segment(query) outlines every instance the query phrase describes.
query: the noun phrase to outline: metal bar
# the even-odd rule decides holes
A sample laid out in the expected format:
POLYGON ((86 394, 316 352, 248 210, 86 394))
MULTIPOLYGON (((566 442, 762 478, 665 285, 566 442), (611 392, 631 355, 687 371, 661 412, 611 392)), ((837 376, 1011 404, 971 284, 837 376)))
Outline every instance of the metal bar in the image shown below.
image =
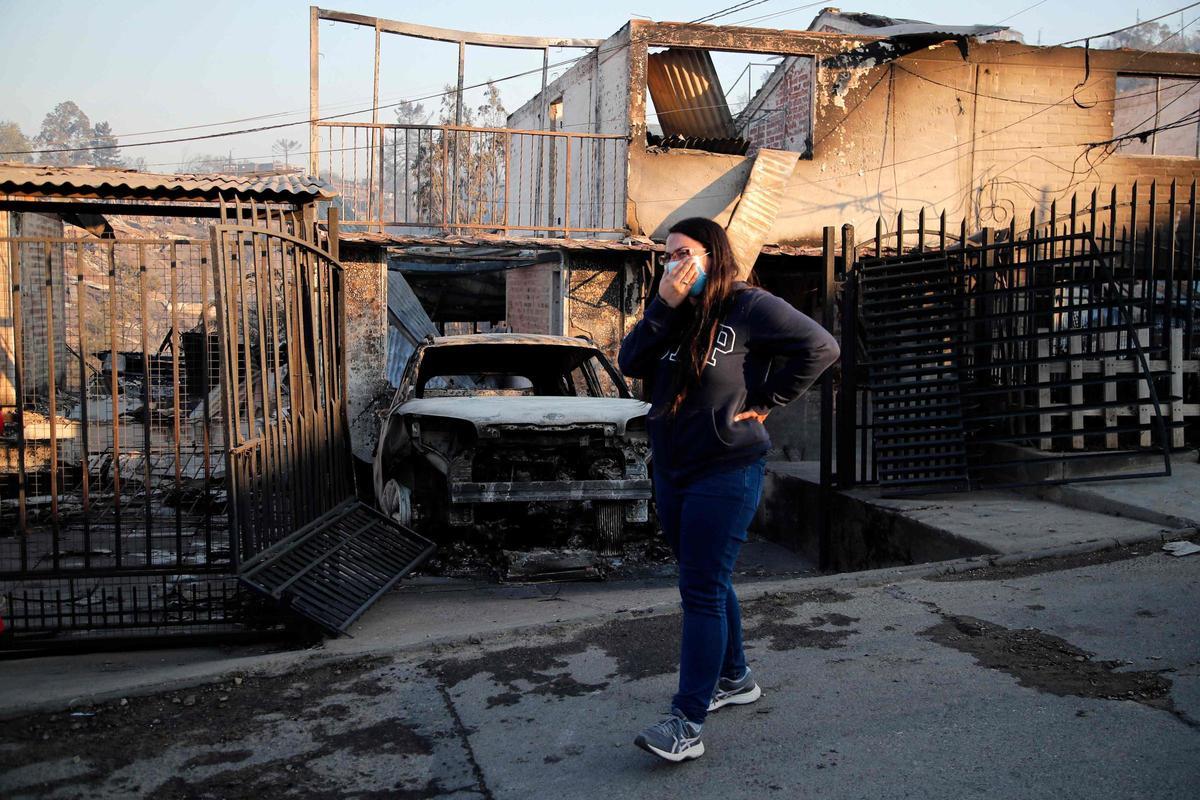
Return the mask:
POLYGON ((1147 223, 1146 262, 1146 279, 1143 288, 1146 306, 1147 322, 1149 329, 1149 345, 1153 346, 1154 339, 1157 332, 1155 324, 1155 308, 1157 300, 1157 251, 1158 247, 1157 224, 1157 181, 1152 181, 1150 189, 1149 202, 1149 210, 1147 223))
POLYGON ((1196 308, 1197 308, 1195 296, 1197 277, 1196 273, 1197 259, 1196 245, 1197 241, 1196 186, 1196 180, 1193 179, 1189 192, 1190 225, 1187 274, 1187 306, 1189 310, 1184 345, 1184 352, 1190 357, 1195 344, 1196 308))
POLYGON ((53 264, 53 246, 47 243, 44 248, 46 275, 44 291, 47 334, 46 359, 49 409, 50 455, 51 463, 50 480, 53 565, 56 570, 60 566, 61 543, 60 537, 61 533, 58 503, 58 448, 57 425, 57 400, 56 351, 61 341, 57 335, 54 319, 54 299, 53 284, 55 271, 53 264))
MULTIPOLYGON (((820 522, 818 551, 820 568, 825 571, 831 568, 833 561, 830 505, 833 492, 833 409, 834 397, 833 376, 831 370, 826 370, 821 379, 820 473, 821 499, 818 512, 820 522)), ((835 321, 834 297, 835 293, 835 228, 826 225, 823 229, 823 247, 822 324, 826 330, 833 330, 835 321)))
MULTIPOLYGON (((89 386, 86 361, 87 347, 86 329, 85 300, 87 292, 84 275, 83 244, 75 243, 76 290, 76 305, 79 346, 78 350, 80 393, 81 491, 82 510, 81 519, 83 533, 84 569, 91 569, 90 453, 89 440, 90 419, 88 390, 89 386)), ((65 272, 65 251, 64 253, 64 274, 65 272)))
MULTIPOLYGON (((277 484, 280 473, 275 457, 275 426, 272 422, 271 403, 271 393, 268 386, 269 376, 267 357, 267 341, 264 315, 268 304, 263 289, 264 276, 258 246, 260 239, 265 249, 270 247, 268 233, 253 234, 250 240, 250 260, 247 265, 254 278, 253 295, 258 346, 258 380, 262 401, 262 435, 266 443, 257 452, 263 496, 259 504, 261 524, 258 533, 272 538, 277 515, 276 500, 280 494, 277 484)), ((253 383, 248 372, 247 381, 247 403, 252 406, 256 402, 252 390, 253 383)), ((252 208, 256 211, 256 201, 251 200, 252 208)))
POLYGON ((116 567, 121 567, 123 551, 122 533, 120 453, 120 405, 119 401, 117 320, 119 316, 115 242, 108 242, 109 279, 109 325, 110 395, 112 407, 112 469, 114 516, 113 547, 116 567))
MULTIPOLYGON (((211 385, 210 387, 211 367, 209 360, 211 354, 209 325, 208 260, 201 249, 199 262, 200 272, 199 281, 201 304, 201 315, 200 326, 203 342, 201 361, 201 408, 203 424, 202 439, 204 507, 206 509, 204 527, 204 532, 206 563, 210 563, 213 555, 212 526, 212 499, 211 490, 212 474, 211 451, 211 429, 212 423, 210 403, 211 385)), ((216 312, 217 306, 214 298, 213 308, 216 312)), ((224 469, 228 473, 229 466, 227 462, 224 469)), ((231 550, 234 542, 230 539, 231 550)))
POLYGON ((309 105, 310 128, 309 133, 309 170, 311 175, 319 175, 319 154, 320 136, 316 121, 320 118, 319 101, 319 19, 320 9, 312 5, 310 9, 309 30, 309 78, 310 82, 309 105))
POLYGON ((451 43, 461 41, 477 46, 523 49, 539 49, 551 47, 590 49, 599 47, 605 40, 562 37, 538 37, 470 32, 396 21, 345 12, 314 8, 315 14, 321 19, 369 27, 376 26, 384 32, 451 43))
POLYGON ((842 252, 843 274, 841 309, 841 375, 836 408, 838 433, 836 446, 837 468, 836 473, 839 488, 846 489, 855 486, 855 423, 857 416, 858 387, 857 382, 857 282, 858 274, 855 268, 855 232, 852 225, 846 223, 842 228, 842 252))
POLYGON ((138 271, 138 287, 140 303, 140 341, 142 353, 143 385, 143 497, 146 538, 145 549, 146 565, 152 564, 153 534, 152 473, 151 467, 152 455, 152 423, 153 409, 151 391, 152 375, 148 342, 149 307, 147 282, 148 276, 144 245, 140 244, 137 247, 138 271))
POLYGON ((17 497, 19 552, 21 572, 28 570, 27 482, 26 459, 27 447, 25 435, 24 401, 24 323, 22 309, 23 300, 22 289, 23 268, 19 243, 9 241, 10 262, 11 310, 13 326, 13 345, 14 357, 13 374, 16 409, 18 466, 17 477, 17 497))
MULTIPOLYGON (((1163 341, 1168 362, 1172 361, 1174 354, 1174 322, 1175 276, 1177 253, 1177 222, 1176 218, 1177 206, 1177 182, 1173 179, 1170 186, 1168 205, 1168 213, 1169 217, 1167 234, 1168 238, 1167 269, 1164 282, 1163 341)), ((1192 310, 1188 308, 1188 317, 1192 315, 1192 310)))
POLYGON ((170 346, 172 355, 172 429, 174 465, 175 500, 175 558, 177 566, 182 566, 182 490, 180 405, 179 401, 180 383, 179 365, 181 356, 180 349, 178 307, 178 254, 176 245, 172 244, 169 248, 170 346))
MULTIPOLYGON (((221 371, 221 409, 224 422, 224 440, 223 444, 227 498, 226 502, 230 557, 235 571, 241 562, 243 546, 238 512, 240 483, 236 475, 237 463, 230 451, 238 444, 234 418, 234 408, 237 403, 236 391, 238 369, 236 335, 229 306, 233 301, 230 290, 225 239, 239 234, 226 232, 224 226, 215 226, 211 229, 213 277, 218 333, 220 345, 219 360, 221 371)), ((211 534, 209 534, 209 545, 211 553, 211 534)))
POLYGON ((565 185, 564 202, 565 214, 563 231, 565 236, 569 237, 571 229, 570 222, 571 176, 572 163, 571 160, 571 137, 565 137, 566 142, 565 147, 565 185))

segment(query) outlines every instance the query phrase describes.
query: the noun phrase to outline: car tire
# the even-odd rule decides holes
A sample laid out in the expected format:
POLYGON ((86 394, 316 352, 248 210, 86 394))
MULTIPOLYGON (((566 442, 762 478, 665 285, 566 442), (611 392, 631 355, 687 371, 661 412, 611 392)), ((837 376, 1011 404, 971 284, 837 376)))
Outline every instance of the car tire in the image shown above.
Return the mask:
POLYGON ((412 506, 412 490, 394 479, 388 479, 384 485, 381 500, 381 506, 384 513, 403 526, 411 527, 413 521, 412 506))

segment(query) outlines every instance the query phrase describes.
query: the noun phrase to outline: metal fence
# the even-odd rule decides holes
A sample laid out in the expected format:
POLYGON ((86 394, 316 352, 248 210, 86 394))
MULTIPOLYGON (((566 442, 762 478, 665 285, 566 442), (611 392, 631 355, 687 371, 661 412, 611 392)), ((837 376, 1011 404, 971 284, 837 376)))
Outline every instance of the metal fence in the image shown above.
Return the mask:
POLYGON ((241 202, 227 206, 227 223, 213 227, 211 239, 3 237, 0 242, 8 315, 0 321, 0 404, 4 422, 0 445, 0 591, 7 602, 5 621, 20 639, 46 646, 117 637, 124 639, 280 627, 281 617, 267 612, 257 593, 238 584, 237 566, 353 495, 345 412, 344 340, 340 267, 318 239, 312 221, 241 202))
POLYGON ((230 543, 225 519, 224 450, 219 418, 217 340, 208 242, 181 239, 89 240, 65 238, 5 237, 0 242, 10 282, 11 316, 3 329, 8 407, 0 447, 4 491, 0 500, 0 580, 9 601, 7 620, 17 632, 86 626, 94 628, 221 624, 241 593, 224 575, 230 568, 230 543))
POLYGON ((408 233, 493 231, 505 233, 569 235, 625 231, 626 135, 482 128, 464 126, 321 122, 315 124, 320 134, 320 176, 337 188, 343 225, 399 229, 408 233))
POLYGON ((1136 453, 1161 454, 1158 468, 1142 460, 1141 475, 1169 472, 1169 450, 1200 443, 1200 357, 1195 188, 1134 187, 1123 203, 1115 190, 1030 214, 1026 228, 985 229, 969 236, 965 223, 949 229, 943 214, 930 226, 923 211, 914 223, 898 214, 888 235, 881 220, 871 241, 855 246, 854 230, 847 225, 835 260, 832 232, 827 237, 830 268, 840 267, 843 362, 836 407, 830 402, 822 422, 832 437, 822 459, 840 487, 877 482, 893 493, 1134 477, 1116 457, 1136 453))

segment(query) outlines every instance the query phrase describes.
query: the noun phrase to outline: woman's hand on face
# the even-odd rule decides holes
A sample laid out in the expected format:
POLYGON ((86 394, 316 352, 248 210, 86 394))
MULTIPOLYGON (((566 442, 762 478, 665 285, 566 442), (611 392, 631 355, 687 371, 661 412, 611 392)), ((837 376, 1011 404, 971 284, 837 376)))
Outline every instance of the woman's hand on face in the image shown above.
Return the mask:
POLYGON ((769 413, 769 409, 757 409, 751 408, 734 415, 733 422, 748 420, 755 420, 760 423, 764 423, 769 413))
POLYGON ((658 295, 668 306, 675 308, 686 298, 691 287, 695 282, 698 276, 698 270, 695 257, 691 257, 670 272, 664 274, 659 284, 658 295))

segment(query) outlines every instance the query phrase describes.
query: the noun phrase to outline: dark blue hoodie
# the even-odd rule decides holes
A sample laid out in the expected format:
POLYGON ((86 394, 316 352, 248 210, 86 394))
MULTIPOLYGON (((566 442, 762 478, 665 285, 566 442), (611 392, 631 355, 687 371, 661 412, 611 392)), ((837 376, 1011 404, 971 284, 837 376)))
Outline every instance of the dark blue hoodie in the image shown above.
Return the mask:
POLYGON ((617 363, 626 377, 648 379, 652 394, 648 425, 655 470, 674 482, 684 483, 714 472, 746 466, 761 458, 770 449, 770 439, 763 424, 755 420, 732 421, 736 414, 748 408, 769 409, 791 402, 810 387, 841 354, 836 339, 814 320, 763 289, 737 282, 729 309, 721 321, 699 385, 690 390, 674 416, 668 414, 675 370, 686 364, 680 357, 681 339, 693 309, 687 301, 672 309, 657 295, 622 343, 617 363), (772 359, 781 359, 772 370, 772 359))

